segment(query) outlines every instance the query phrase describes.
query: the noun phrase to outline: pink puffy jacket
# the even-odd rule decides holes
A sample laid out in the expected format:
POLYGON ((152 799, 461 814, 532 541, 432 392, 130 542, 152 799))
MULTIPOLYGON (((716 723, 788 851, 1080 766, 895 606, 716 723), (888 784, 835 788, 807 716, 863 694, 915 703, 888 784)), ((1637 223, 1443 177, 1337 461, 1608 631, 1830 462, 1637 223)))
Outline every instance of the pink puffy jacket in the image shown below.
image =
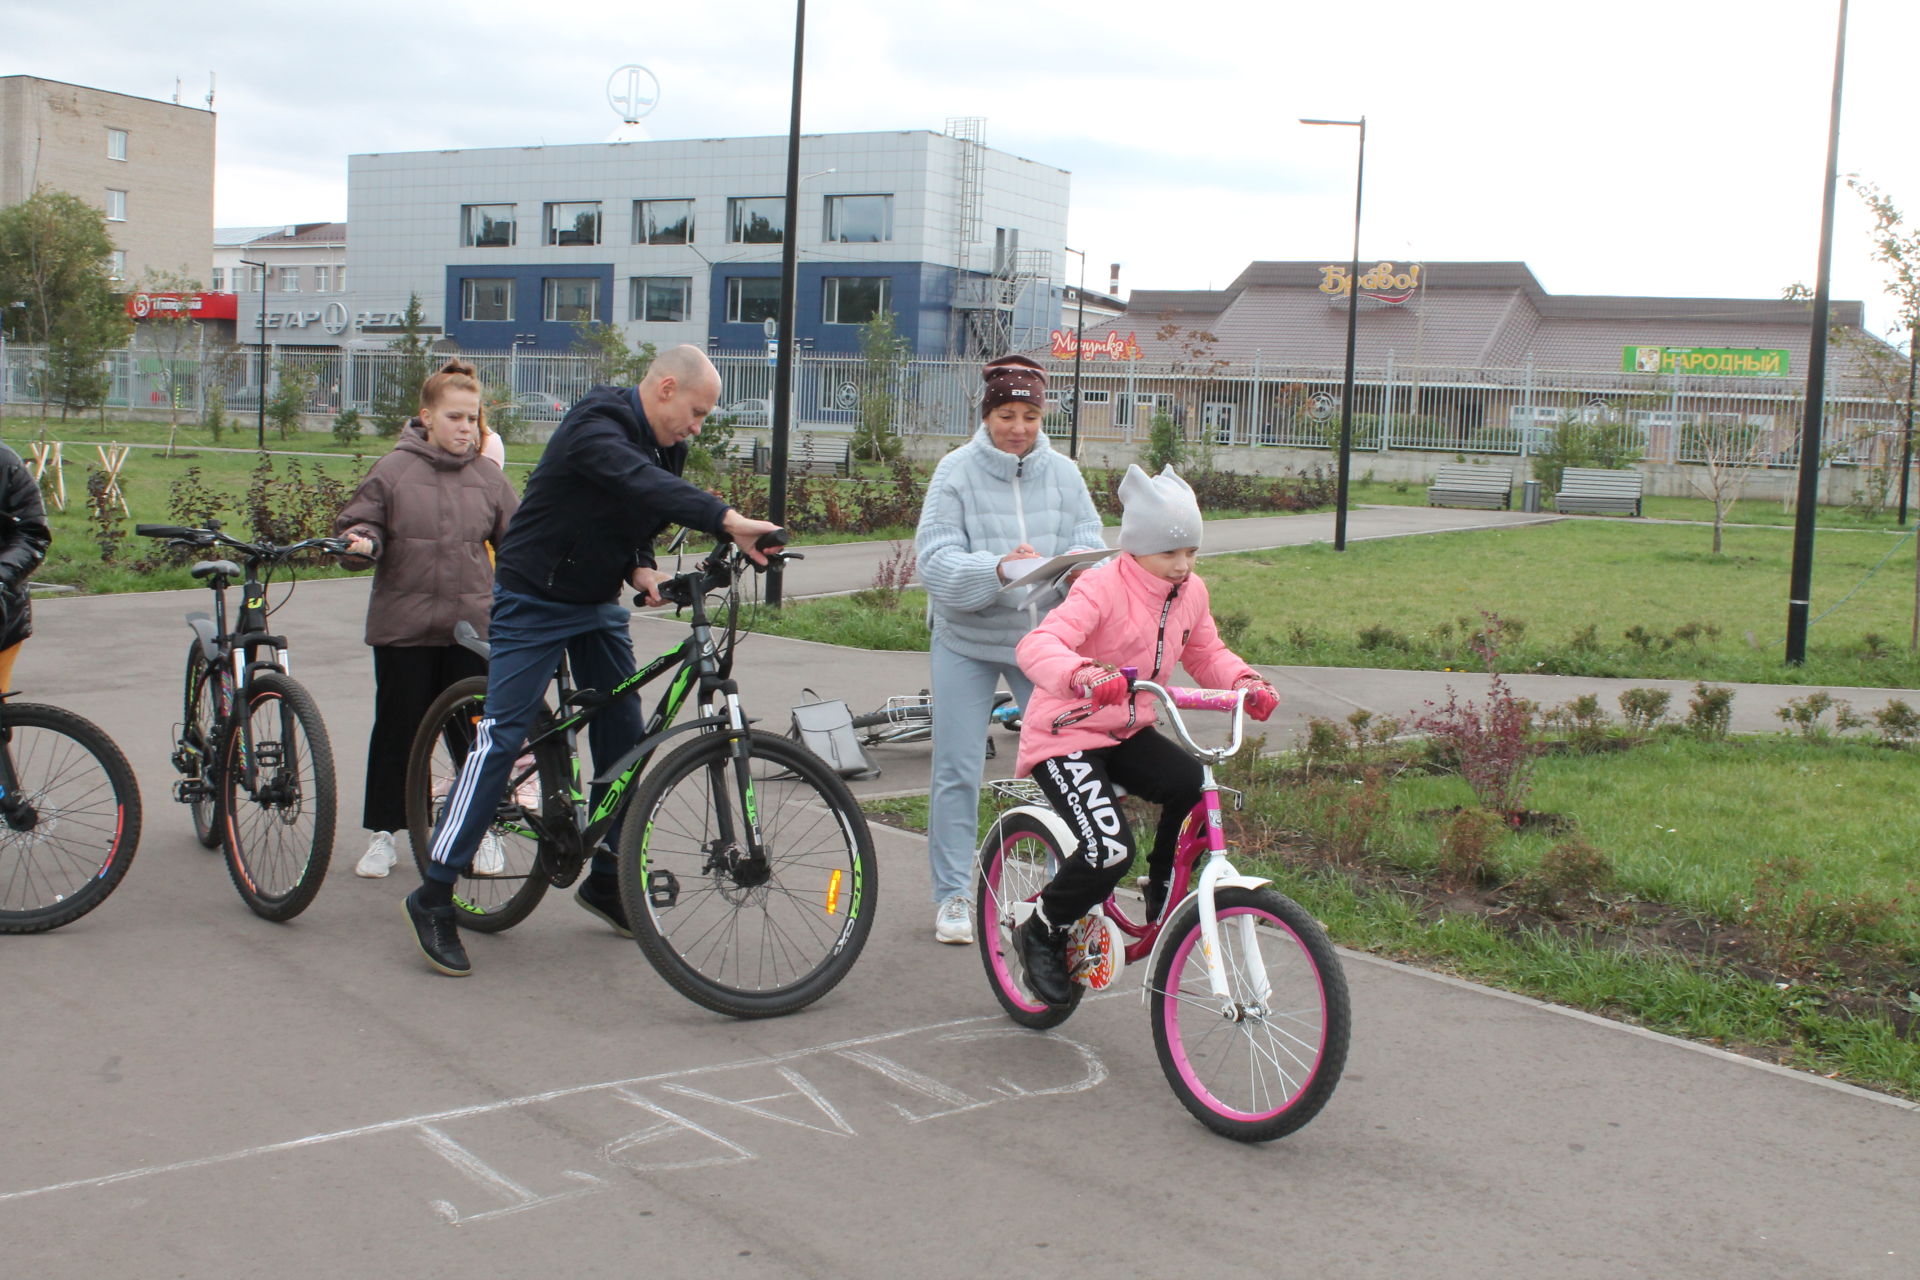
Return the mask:
POLYGON ((1177 663, 1205 687, 1226 688, 1253 669, 1222 644, 1210 613, 1207 587, 1196 572, 1177 587, 1143 569, 1131 556, 1121 553, 1078 578, 1067 599, 1019 642, 1015 657, 1036 688, 1023 712, 1016 775, 1025 777, 1039 761, 1080 750, 1112 746, 1152 723, 1158 710, 1152 698, 1133 698, 1086 713, 1091 702, 1067 681, 1088 660, 1138 668, 1138 677, 1166 684, 1177 663))

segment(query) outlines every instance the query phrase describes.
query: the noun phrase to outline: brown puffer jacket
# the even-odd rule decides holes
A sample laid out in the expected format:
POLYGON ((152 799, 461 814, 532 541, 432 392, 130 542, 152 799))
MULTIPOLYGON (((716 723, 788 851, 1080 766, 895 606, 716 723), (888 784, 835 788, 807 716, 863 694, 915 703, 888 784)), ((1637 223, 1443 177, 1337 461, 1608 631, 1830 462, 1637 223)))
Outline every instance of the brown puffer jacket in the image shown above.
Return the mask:
POLYGON ((487 636, 493 571, 486 543, 498 543, 519 500, 498 466, 474 453, 456 457, 430 443, 417 419, 407 424, 394 450, 375 464, 334 523, 336 537, 368 537, 374 544, 374 557, 340 557, 346 567, 358 569, 373 565, 376 570, 364 635, 368 645, 411 647, 453 644, 452 629, 459 620, 470 622, 482 637, 487 636))

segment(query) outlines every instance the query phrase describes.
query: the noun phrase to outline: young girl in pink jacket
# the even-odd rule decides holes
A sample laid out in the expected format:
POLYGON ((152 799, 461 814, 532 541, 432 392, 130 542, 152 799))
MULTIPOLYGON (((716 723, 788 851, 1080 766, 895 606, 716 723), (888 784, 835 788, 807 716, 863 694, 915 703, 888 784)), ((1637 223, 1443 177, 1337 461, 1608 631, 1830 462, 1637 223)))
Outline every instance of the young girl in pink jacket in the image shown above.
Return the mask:
POLYGON ((1035 689, 1024 711, 1016 773, 1032 777, 1080 838, 1017 939, 1033 995, 1056 1005, 1072 998, 1065 953, 1068 926, 1110 895, 1135 855, 1132 835, 1118 804, 1115 786, 1163 807, 1148 864, 1146 911, 1151 920, 1164 908, 1179 830, 1200 795, 1202 768, 1191 755, 1152 728, 1157 703, 1131 698, 1119 667, 1134 666, 1140 678, 1166 684, 1177 663, 1206 688, 1248 688, 1248 714, 1264 721, 1279 704, 1275 689, 1222 644, 1209 610, 1207 587, 1193 568, 1203 524, 1191 487, 1168 467, 1152 478, 1131 465, 1117 490, 1123 507, 1119 555, 1080 576, 1067 599, 1017 644, 1016 659, 1035 689))

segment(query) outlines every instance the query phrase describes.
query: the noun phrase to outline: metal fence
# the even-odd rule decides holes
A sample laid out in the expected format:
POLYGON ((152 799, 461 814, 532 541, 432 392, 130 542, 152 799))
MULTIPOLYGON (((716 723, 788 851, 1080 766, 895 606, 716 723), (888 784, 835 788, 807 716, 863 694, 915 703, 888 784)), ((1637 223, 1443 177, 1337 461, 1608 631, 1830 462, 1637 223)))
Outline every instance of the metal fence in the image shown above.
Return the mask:
MULTIPOLYGON (((1803 387, 1783 380, 1554 370, 1399 367, 1389 362, 1356 368, 1352 427, 1355 450, 1525 455, 1539 451, 1565 423, 1612 424, 1652 462, 1700 462, 1734 440, 1768 466, 1794 465, 1804 417, 1803 387)), ((1341 368, 1212 364, 1203 367, 1102 361, 1084 363, 1078 379, 1079 431, 1084 442, 1142 443, 1158 415, 1185 438, 1223 445, 1331 449, 1338 445, 1341 368)), ((867 406, 878 404, 895 434, 956 437, 970 434, 978 420, 979 366, 956 360, 905 359, 877 370, 858 358, 801 350, 794 370, 794 420, 802 430, 851 431, 867 406)), ((140 345, 109 356, 109 409, 167 412, 170 403, 182 418, 198 418, 217 385, 230 412, 252 412, 259 404, 261 363, 250 349, 204 347, 166 353, 140 345)), ((511 395, 526 418, 551 419, 594 383, 595 364, 586 355, 518 350, 464 353, 492 394, 511 395)), ((1833 382, 1823 418, 1825 460, 1842 465, 1885 465, 1901 445, 1906 409, 1897 389, 1833 382)), ((370 410, 383 384, 397 377, 404 357, 390 349, 276 352, 265 371, 270 396, 283 369, 300 368, 312 375, 309 415, 370 410)), ((724 384, 720 405, 748 429, 770 424, 775 370, 763 351, 713 353, 724 384)), ((0 351, 0 403, 34 406, 41 350, 13 345, 0 351)), ((1050 369, 1057 402, 1046 423, 1049 433, 1066 434, 1077 384, 1071 363, 1056 362, 1050 369)))

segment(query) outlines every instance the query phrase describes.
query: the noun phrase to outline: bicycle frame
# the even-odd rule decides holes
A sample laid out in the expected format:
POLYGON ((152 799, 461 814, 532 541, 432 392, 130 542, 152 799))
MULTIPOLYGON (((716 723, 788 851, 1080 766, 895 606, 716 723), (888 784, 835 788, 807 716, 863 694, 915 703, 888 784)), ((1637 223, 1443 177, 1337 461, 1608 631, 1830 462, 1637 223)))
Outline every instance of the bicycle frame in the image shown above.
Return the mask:
MULTIPOLYGON (((1099 908, 1128 939, 1123 953, 1128 966, 1153 958, 1159 949, 1164 925, 1189 896, 1197 893, 1211 992, 1225 1011, 1233 1001, 1221 963, 1215 893, 1223 885, 1258 889, 1271 881, 1240 874, 1228 860, 1220 793, 1223 789, 1214 776, 1214 767, 1240 750, 1244 725, 1245 691, 1170 689, 1150 681, 1133 680, 1132 691, 1156 697, 1168 713, 1167 720, 1184 748, 1202 765, 1202 796, 1181 827, 1167 900, 1157 921, 1137 922, 1128 917, 1110 896, 1099 908), (1221 748, 1202 748, 1191 736, 1178 712, 1182 708, 1232 711, 1233 719, 1230 742, 1221 748), (1204 856, 1197 879, 1193 872, 1204 856)), ((1048 804, 1024 804, 1007 812, 1027 813, 1041 821, 1061 839, 1063 852, 1072 848, 1078 840, 1048 804)), ((1258 959, 1258 938, 1252 918, 1243 918, 1237 926, 1246 954, 1258 959)), ((1252 965, 1257 999, 1263 1002, 1270 994, 1263 965, 1252 965)), ((1025 798, 1019 790, 997 783, 1003 793, 1025 798)), ((1149 983, 1142 981, 1142 1002, 1149 994, 1149 983)), ((1024 919, 1021 904, 1015 904, 1015 917, 1024 919)))

